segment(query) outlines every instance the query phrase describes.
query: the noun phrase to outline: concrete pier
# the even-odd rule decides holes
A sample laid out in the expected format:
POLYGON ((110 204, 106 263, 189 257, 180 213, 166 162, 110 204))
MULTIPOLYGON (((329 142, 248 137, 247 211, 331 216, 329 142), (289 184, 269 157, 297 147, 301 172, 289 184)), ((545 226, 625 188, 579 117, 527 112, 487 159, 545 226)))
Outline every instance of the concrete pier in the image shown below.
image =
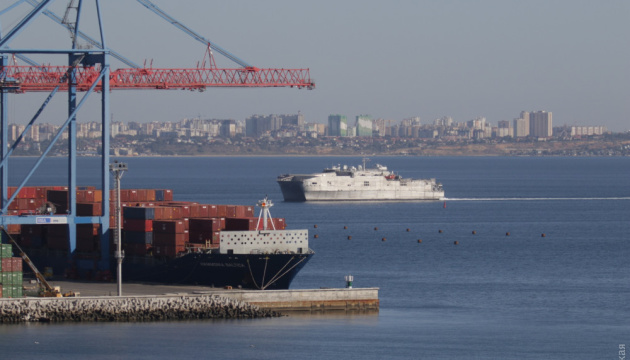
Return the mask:
POLYGON ((324 288, 320 289, 271 290, 260 291, 254 290, 223 290, 201 291, 200 294, 213 294, 222 297, 236 300, 260 307, 262 309, 272 310, 281 312, 292 311, 313 311, 346 310, 377 311, 379 310, 378 288, 324 288))

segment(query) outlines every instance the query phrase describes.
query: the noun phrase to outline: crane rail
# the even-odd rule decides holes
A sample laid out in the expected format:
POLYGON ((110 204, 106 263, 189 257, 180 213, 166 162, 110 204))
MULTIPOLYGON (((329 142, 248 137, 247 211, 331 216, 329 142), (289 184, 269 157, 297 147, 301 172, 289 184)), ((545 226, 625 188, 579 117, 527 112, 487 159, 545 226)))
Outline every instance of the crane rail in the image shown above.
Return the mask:
MULTIPOLYGON (((288 69, 248 67, 244 68, 175 68, 169 69, 147 68, 126 68, 110 71, 109 82, 111 90, 134 89, 173 89, 202 90, 212 87, 291 87, 312 89, 316 86, 311 79, 309 69, 288 69)), ((95 79, 99 76, 101 70, 99 65, 90 67, 48 66, 10 66, 0 67, 0 89, 16 93, 51 91, 58 86, 60 91, 67 91, 70 85, 63 77, 69 72, 75 71, 76 87, 77 91, 87 91, 95 79)), ((100 91, 103 85, 99 84, 94 90, 100 91)))

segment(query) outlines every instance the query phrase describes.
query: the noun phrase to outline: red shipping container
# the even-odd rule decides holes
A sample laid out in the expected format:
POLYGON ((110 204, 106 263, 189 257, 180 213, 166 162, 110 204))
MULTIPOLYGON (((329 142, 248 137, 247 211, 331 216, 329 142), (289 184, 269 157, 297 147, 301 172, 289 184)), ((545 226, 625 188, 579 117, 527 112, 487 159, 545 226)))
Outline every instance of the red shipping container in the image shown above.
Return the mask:
POLYGON ((12 264, 13 266, 12 258, 3 258, 1 262, 1 271, 4 272, 11 272, 12 270, 12 264))
POLYGON ((180 210, 180 218, 187 217, 185 218, 189 218, 191 217, 190 214, 191 214, 190 209, 190 205, 177 204, 172 206, 180 210))
POLYGON ((200 205, 191 205, 190 208, 190 213, 189 217, 192 218, 197 218, 201 217, 199 215, 200 211, 199 209, 200 205))
POLYGON ((51 187, 43 186, 41 187, 36 187, 35 193, 36 191, 36 196, 34 197, 41 199, 46 199, 47 193, 48 190, 52 190, 52 188, 51 187))
POLYGON ((236 217, 236 211, 237 205, 226 205, 226 213, 225 217, 236 217))
POLYGON ((14 199, 14 201, 10 203, 8 209, 11 210, 19 210, 19 200, 21 199, 14 199))
POLYGON ((208 219, 189 219, 189 227, 190 231, 201 232, 208 232, 208 233, 225 229, 225 225, 226 221, 225 218, 212 218, 208 219))
POLYGON ((173 199, 173 194, 172 190, 166 189, 164 189, 164 201, 172 201, 173 199))
POLYGON ((254 217, 255 215, 255 208, 252 206, 245 206, 244 212, 245 210, 244 217, 254 217))
POLYGON ((10 224, 5 226, 6 229, 9 234, 20 234, 21 232, 21 225, 17 224, 10 224))
POLYGON ((133 219, 123 219, 123 227, 126 231, 145 232, 153 232, 153 220, 133 219))
POLYGON ((136 191, 135 189, 137 196, 137 201, 144 202, 145 202, 149 201, 147 195, 147 190, 143 189, 137 189, 136 191))
POLYGON ((23 198, 19 198, 13 201, 18 203, 17 204, 17 209, 20 210, 35 210, 36 208, 35 203, 35 199, 31 198, 32 199, 23 198))
POLYGON ((227 205, 216 205, 217 211, 217 217, 226 217, 227 213, 227 205))
MULTIPOLYGON (((17 199, 34 199, 36 196, 36 189, 37 188, 33 187, 26 186, 21 189, 16 198, 17 199)), ((13 193, 15 192, 14 190, 13 193)))
POLYGON ((13 260, 12 271, 15 272, 22 272, 23 270, 23 259, 20 257, 14 257, 13 260))
POLYGON ((77 190, 76 193, 76 201, 79 202, 102 202, 102 191, 100 190, 77 190))
POLYGON ((147 201, 156 201, 156 195, 155 197, 156 190, 154 189, 148 189, 146 190, 147 194, 146 197, 147 201))
POLYGON ((129 199, 127 200, 131 202, 136 202, 140 201, 138 197, 138 195, 137 190, 133 189, 130 189, 128 192, 129 199))
POLYGON ((185 224, 183 220, 173 220, 167 221, 161 220, 163 221, 154 221, 153 228, 155 233, 170 233, 168 234, 184 233, 186 229, 185 228, 185 224))
POLYGON ((206 216, 210 218, 214 217, 218 217, 218 210, 217 205, 207 205, 208 207, 208 216, 206 216))

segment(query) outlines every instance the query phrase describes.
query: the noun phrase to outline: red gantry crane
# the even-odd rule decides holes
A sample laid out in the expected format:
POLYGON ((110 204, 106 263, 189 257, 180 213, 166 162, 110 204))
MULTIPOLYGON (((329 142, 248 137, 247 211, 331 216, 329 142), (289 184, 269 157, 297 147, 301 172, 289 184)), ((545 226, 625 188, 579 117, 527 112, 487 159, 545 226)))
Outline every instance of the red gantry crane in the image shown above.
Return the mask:
MULTIPOLYGON (((150 68, 141 68, 114 51, 113 56, 135 67, 110 70, 109 85, 111 90, 134 89, 167 89, 204 90, 209 87, 290 87, 312 89, 316 86, 310 78, 309 69, 260 68, 250 65, 187 27, 166 13, 148 0, 136 0, 141 4, 207 47, 208 67, 205 67, 206 63, 204 59, 202 68, 170 68, 166 69, 150 68), (218 68, 213 58, 213 49, 241 66, 237 68, 218 68)), ((26 66, 4 65, 0 79, 10 79, 4 86, 17 93, 32 92, 50 92, 59 86, 59 91, 66 91, 71 83, 79 92, 87 91, 101 72, 100 64, 92 66, 40 66, 35 64, 26 66), (72 71, 76 80, 70 83, 67 74, 72 71)), ((77 27, 67 21, 67 15, 62 19, 46 9, 44 14, 60 24, 66 26, 73 35, 77 27)), ((78 32, 77 37, 81 37, 92 44, 99 45, 98 41, 91 38, 82 32, 78 32)), ((25 0, 33 6, 39 5, 37 0, 25 0)), ((102 91, 102 84, 98 84, 93 90, 102 91)), ((74 8, 74 1, 70 0, 68 9, 74 8)))

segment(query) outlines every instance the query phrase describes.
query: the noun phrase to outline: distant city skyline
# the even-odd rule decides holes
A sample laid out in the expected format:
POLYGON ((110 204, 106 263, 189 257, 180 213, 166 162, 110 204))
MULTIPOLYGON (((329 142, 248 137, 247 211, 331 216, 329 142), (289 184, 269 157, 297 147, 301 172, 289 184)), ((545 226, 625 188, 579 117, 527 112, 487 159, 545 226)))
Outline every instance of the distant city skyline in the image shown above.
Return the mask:
MULTIPOLYGON (((630 47, 626 46, 630 28, 630 2, 619 0, 600 2, 577 0, 510 2, 496 0, 466 1, 423 1, 405 0, 389 3, 374 0, 335 2, 328 0, 312 3, 271 0, 263 3, 250 0, 217 4, 196 0, 183 3, 154 0, 156 4, 184 24, 258 67, 309 68, 316 83, 316 90, 278 89, 209 89, 203 93, 182 91, 114 91, 111 97, 112 121, 174 121, 188 117, 245 119, 252 114, 303 113, 306 122, 327 124, 329 114, 346 114, 352 123, 359 113, 396 121, 417 116, 427 122, 447 116, 461 122, 483 116, 490 122, 513 121, 515 111, 548 109, 554 112, 554 124, 603 125, 615 132, 630 130, 630 69, 630 47)), ((166 68, 195 67, 203 58, 204 48, 134 1, 109 1, 102 4, 108 45, 137 63, 166 68)), ((41 15, 9 45, 13 48, 67 48, 70 42, 68 31, 41 15)), ((47 94, 11 94, 9 112, 10 122, 25 123, 29 121, 47 94)), ((58 94, 37 122, 62 123, 65 119, 66 95, 58 94)), ((0 17, 2 34, 6 34, 31 7, 25 3, 0 17)), ((99 120, 98 96, 93 96, 79 114, 80 121, 99 120)), ((95 36, 94 17, 88 0, 82 20, 83 30, 95 36)), ((63 17, 67 2, 56 1, 49 9, 63 17)), ((34 56, 41 63, 65 64, 68 60, 58 56, 45 59, 34 56)), ((236 67, 217 54, 218 67, 236 67)), ((15 1, 0 1, 0 11, 15 1)), ((113 69, 127 66, 112 60, 113 69)))

